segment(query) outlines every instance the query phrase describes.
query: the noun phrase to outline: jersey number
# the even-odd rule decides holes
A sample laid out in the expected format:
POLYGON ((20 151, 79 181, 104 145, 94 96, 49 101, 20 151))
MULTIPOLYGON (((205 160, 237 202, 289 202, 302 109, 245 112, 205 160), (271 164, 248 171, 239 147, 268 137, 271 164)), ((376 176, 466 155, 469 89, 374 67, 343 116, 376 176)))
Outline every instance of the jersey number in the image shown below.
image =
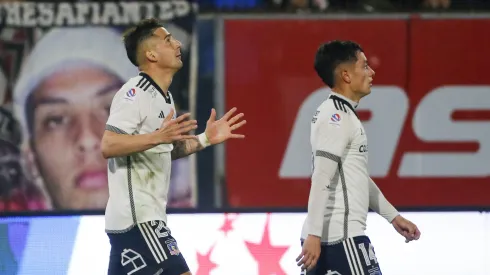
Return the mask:
POLYGON ((375 254, 374 249, 371 243, 369 243, 369 246, 368 251, 367 251, 364 243, 360 243, 358 246, 362 253, 367 267, 371 266, 371 261, 375 261, 374 262, 376 265, 378 262, 375 254))
MULTIPOLYGON (((154 230, 158 238, 163 238, 168 236, 168 229, 165 225, 163 221, 158 221, 158 225, 154 230), (162 233, 162 229, 164 230, 162 233)), ((157 222, 155 221, 151 221, 151 226, 153 227, 157 225, 157 222)))

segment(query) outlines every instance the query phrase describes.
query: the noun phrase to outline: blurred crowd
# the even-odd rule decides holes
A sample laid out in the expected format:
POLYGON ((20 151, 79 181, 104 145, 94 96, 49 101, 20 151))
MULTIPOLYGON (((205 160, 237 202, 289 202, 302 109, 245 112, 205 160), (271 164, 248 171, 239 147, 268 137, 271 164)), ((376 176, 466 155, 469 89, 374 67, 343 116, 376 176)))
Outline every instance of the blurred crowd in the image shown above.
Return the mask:
POLYGON ((295 12, 299 11, 320 12, 398 12, 407 12, 420 11, 425 12, 436 11, 443 11, 447 12, 454 11, 467 11, 478 12, 490 10, 490 0, 200 0, 200 9, 204 12, 222 11, 279 12, 295 12))

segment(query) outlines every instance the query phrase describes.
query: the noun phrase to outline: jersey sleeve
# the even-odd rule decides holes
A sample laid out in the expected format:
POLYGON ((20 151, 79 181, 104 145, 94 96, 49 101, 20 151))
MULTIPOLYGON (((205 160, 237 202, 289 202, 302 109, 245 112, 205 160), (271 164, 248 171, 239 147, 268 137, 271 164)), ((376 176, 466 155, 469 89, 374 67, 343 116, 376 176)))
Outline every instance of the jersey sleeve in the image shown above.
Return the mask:
POLYGON ((108 120, 106 124, 106 129, 121 134, 132 134, 138 132, 139 127, 146 117, 148 109, 147 96, 145 92, 138 88, 130 88, 126 91, 122 90, 117 93, 114 98, 110 108, 110 112, 108 120))
POLYGON ((399 215, 399 213, 396 209, 385 197, 379 188, 374 181, 370 177, 369 182, 369 207, 381 216, 391 223, 395 217, 399 215))
POLYGON ((322 237, 324 221, 324 213, 329 195, 329 186, 337 171, 341 165, 341 158, 351 140, 353 131, 352 123, 345 113, 337 113, 333 112, 319 117, 314 123, 311 140, 313 159, 313 172, 311 180, 311 186, 308 204, 307 227, 307 234, 322 237))

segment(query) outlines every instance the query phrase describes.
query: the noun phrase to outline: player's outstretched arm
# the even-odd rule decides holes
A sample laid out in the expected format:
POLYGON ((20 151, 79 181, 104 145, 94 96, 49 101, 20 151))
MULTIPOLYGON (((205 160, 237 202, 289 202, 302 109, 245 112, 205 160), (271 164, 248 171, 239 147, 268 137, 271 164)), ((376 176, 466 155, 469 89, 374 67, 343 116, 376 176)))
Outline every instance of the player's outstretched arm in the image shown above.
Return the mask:
POLYGON ((154 132, 148 134, 130 135, 115 127, 110 125, 106 125, 106 130, 103 136, 101 149, 103 157, 108 158, 126 156, 135 153, 144 151, 154 147, 160 144, 170 144, 176 141, 179 141, 187 139, 194 139, 197 137, 185 134, 197 127, 197 121, 193 120, 185 121, 190 115, 189 113, 182 115, 172 120, 174 110, 172 109, 163 122, 161 127, 154 132))
POLYGON ((213 108, 210 116, 207 122, 205 132, 201 134, 195 139, 179 140, 174 142, 174 148, 172 152, 172 160, 184 157, 199 151, 209 146, 221 143, 229 139, 238 138, 243 138, 246 136, 239 134, 234 134, 233 131, 238 129, 246 124, 246 120, 241 120, 244 116, 243 112, 232 117, 232 115, 236 112, 237 108, 233 108, 229 111, 220 119, 216 121, 216 110, 213 108))

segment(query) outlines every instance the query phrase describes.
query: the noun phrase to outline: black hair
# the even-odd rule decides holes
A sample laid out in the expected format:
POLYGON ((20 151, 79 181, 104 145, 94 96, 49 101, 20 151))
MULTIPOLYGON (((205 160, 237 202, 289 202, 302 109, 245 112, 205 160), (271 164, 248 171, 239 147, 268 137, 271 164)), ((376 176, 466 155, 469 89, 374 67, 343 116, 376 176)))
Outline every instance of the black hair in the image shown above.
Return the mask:
POLYGON ((146 19, 141 21, 135 26, 125 31, 123 35, 123 39, 128 57, 132 64, 138 67, 139 65, 137 55, 138 57, 138 49, 141 43, 152 36, 154 31, 158 28, 163 27, 163 24, 158 20, 154 18, 146 19))
POLYGON ((357 53, 363 51, 360 45, 352 41, 344 41, 334 40, 323 44, 317 50, 314 63, 314 67, 318 75, 326 85, 332 88, 335 86, 335 78, 334 74, 337 67, 341 64, 348 62, 357 62, 357 53))

